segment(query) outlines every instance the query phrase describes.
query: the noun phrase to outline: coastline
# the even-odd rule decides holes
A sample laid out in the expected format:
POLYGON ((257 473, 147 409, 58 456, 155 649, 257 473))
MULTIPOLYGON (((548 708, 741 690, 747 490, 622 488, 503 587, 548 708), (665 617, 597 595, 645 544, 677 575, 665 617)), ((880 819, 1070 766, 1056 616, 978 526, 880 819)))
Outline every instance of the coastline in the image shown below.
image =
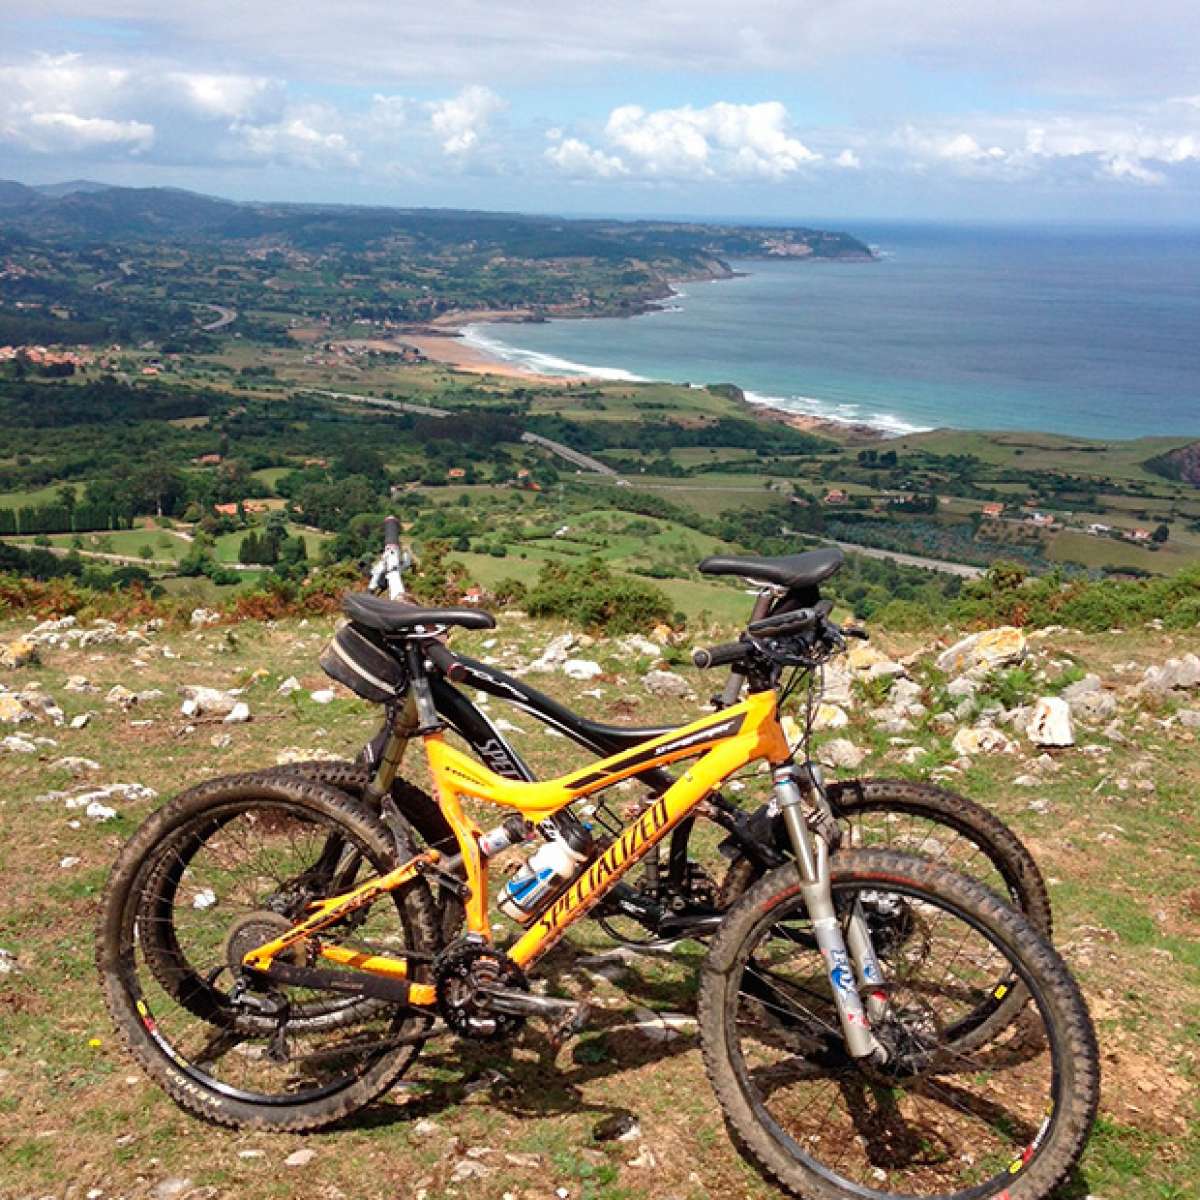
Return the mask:
MULTIPOLYGON (((443 315, 429 323, 401 333, 394 342, 413 347, 429 361, 463 373, 561 387, 573 383, 656 382, 618 370, 594 373, 578 372, 549 373, 536 371, 503 358, 499 353, 468 339, 464 331, 479 325, 523 323, 530 317, 524 312, 474 310, 443 315)), ((785 426, 843 443, 862 445, 884 441, 898 433, 864 423, 847 421, 792 411, 764 400, 750 400, 740 387, 732 384, 736 400, 749 418, 785 426)))
MULTIPOLYGON (((636 317, 670 310, 672 301, 683 294, 675 288, 700 281, 715 282, 744 276, 748 273, 723 264, 724 271, 673 279, 661 294, 648 299, 635 310, 618 313, 591 313, 577 309, 547 314, 529 309, 477 309, 451 311, 400 332, 394 342, 414 347, 426 360, 466 373, 561 387, 571 384, 675 382, 636 375, 620 368, 595 368, 563 362, 563 370, 546 372, 515 362, 481 335, 471 337, 474 328, 508 324, 542 323, 548 320, 585 320, 600 317, 636 317)), ((830 438, 844 444, 860 445, 873 444, 920 430, 894 428, 820 414, 794 411, 778 398, 755 395, 736 385, 729 385, 747 417, 830 438)))

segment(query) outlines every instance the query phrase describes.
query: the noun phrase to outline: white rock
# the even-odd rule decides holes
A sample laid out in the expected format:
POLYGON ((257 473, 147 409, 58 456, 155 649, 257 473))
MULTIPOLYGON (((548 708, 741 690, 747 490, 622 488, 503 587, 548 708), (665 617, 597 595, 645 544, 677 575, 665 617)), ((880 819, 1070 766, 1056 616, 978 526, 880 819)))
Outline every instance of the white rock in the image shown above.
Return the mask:
POLYGON ((320 705, 326 705, 332 702, 335 698, 334 690, 326 688, 310 692, 310 697, 312 701, 320 705))
POLYGON ((976 668, 990 669, 1019 663, 1026 657, 1027 643, 1023 633, 1014 626, 1002 626, 967 636, 941 653, 936 660, 937 667, 945 673, 957 675, 976 668))
POLYGON ((98 690, 85 676, 79 675, 73 675, 68 677, 64 685, 66 691, 78 693, 94 692, 98 690))
POLYGON ((0 748, 9 753, 36 754, 38 750, 36 743, 25 738, 15 735, 10 735, 0 740, 0 748))
POLYGON ((189 621, 192 628, 197 629, 213 625, 220 621, 220 613, 201 607, 192 610, 189 621))
POLYGON ((251 715, 249 707, 245 702, 239 701, 223 719, 223 723, 230 724, 245 723, 251 721, 251 715))
POLYGON ((207 887, 201 889, 194 895, 191 903, 193 908, 200 911, 210 908, 216 904, 217 898, 212 889, 207 887))
POLYGON ((522 728, 501 717, 495 721, 495 727, 498 732, 505 733, 511 733, 521 735, 525 732, 522 728))
POLYGON ((65 756, 50 763, 51 769, 63 770, 75 775, 79 775, 99 770, 101 765, 93 759, 76 756, 65 756))
POLYGON ((116 818, 117 814, 116 810, 93 799, 87 806, 85 811, 85 815, 98 822, 105 822, 116 818))
POLYGON ((74 717, 70 722, 70 728, 77 730, 82 729, 87 726, 91 718, 91 713, 85 712, 74 717))
POLYGON ((12 642, 4 646, 0 646, 0 667, 15 669, 37 663, 39 659, 38 645, 28 638, 19 637, 12 642))
POLYGON ((841 707, 830 703, 821 703, 817 707, 814 717, 814 729, 818 731, 831 730, 846 727, 849 723, 849 717, 841 707))
POLYGON ((284 697, 290 696, 301 688, 301 684, 295 676, 290 676, 279 685, 277 690, 277 694, 284 697))
POLYGON ((1061 697, 1041 697, 1036 703, 1033 714, 1026 728, 1027 735, 1035 745, 1047 747, 1065 747, 1073 745, 1075 741, 1071 717, 1071 706, 1061 697))
POLYGON ((528 670, 537 673, 543 673, 555 670, 565 662, 569 656, 570 652, 578 643, 577 635, 568 632, 560 635, 551 640, 544 649, 541 656, 529 665, 528 670))
POLYGON ((284 1159, 284 1165, 290 1167, 301 1167, 309 1165, 316 1157, 316 1151, 310 1148, 303 1148, 292 1153, 284 1159))
POLYGON ((966 727, 959 730, 952 740, 952 747, 957 754, 964 757, 979 753, 1008 752, 1014 748, 1014 744, 1007 736, 997 729, 989 727, 966 727))
POLYGON ((841 659, 835 659, 825 667, 822 696, 827 702, 847 707, 852 705, 854 699, 852 690, 853 674, 841 659))
POLYGON ((603 673, 603 668, 595 661, 579 658, 572 658, 564 661, 561 668, 563 673, 572 679, 580 681, 588 681, 596 678, 603 673))
POLYGON ((78 865, 81 861, 80 857, 68 855, 62 858, 59 862, 59 867, 64 870, 71 869, 78 865))
POLYGON ((848 770, 856 770, 866 758, 866 753, 847 738, 837 738, 821 747, 818 753, 821 761, 833 767, 848 770))
POLYGON ((172 1177, 164 1180, 154 1187, 151 1193, 152 1200, 176 1200, 192 1189, 194 1183, 190 1178, 182 1177, 172 1177))
POLYGON ((888 695, 888 701, 891 706, 899 709, 911 705, 920 705, 922 693, 921 685, 912 679, 900 678, 895 680, 888 695))
POLYGON ((637 634, 632 634, 618 640, 617 646, 626 653, 633 655, 650 657, 657 660, 662 655, 662 645, 637 634))
POLYGON ((1088 694, 1103 691, 1103 685, 1099 676, 1093 673, 1089 673, 1081 680, 1076 681, 1062 690, 1061 694, 1065 700, 1071 703, 1088 694))
POLYGON ((0 976, 18 973, 20 969, 15 954, 4 948, 0 948, 0 976))
POLYGON ((237 697, 230 692, 202 685, 185 685, 181 690, 185 698, 181 711, 184 716, 190 717, 198 714, 224 717, 233 711, 238 702, 237 697), (189 700, 194 703, 195 707, 188 706, 189 700))
POLYGON ((686 679, 672 671, 652 670, 642 677, 642 686, 653 695, 661 698, 694 699, 695 693, 686 679))
POLYGON ((1176 716, 1177 722, 1181 727, 1190 728, 1200 728, 1200 710, 1196 709, 1181 709, 1176 716))
POLYGON ((1146 669, 1139 687, 1142 692, 1159 693, 1177 689, 1187 690, 1200 686, 1200 658, 1190 652, 1181 658, 1171 658, 1160 666, 1152 666, 1146 669))

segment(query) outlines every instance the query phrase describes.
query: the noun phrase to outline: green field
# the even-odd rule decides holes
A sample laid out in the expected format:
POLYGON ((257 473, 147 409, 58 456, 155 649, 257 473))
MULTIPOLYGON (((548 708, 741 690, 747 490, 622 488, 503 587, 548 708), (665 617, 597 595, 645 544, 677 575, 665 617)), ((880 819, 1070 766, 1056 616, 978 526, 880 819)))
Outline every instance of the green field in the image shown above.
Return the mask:
MULTIPOLYGON (((142 559, 141 549, 147 545, 152 549, 152 560, 177 562, 187 553, 190 543, 184 539, 159 528, 148 528, 107 532, 46 535, 51 545, 70 549, 75 548, 85 552, 110 554, 142 559)), ((7 540, 30 545, 34 538, 19 536, 7 540)))
POLYGON ((49 504, 57 501, 57 493, 62 484, 52 483, 40 488, 22 491, 0 492, 0 508, 16 508, 49 504))
MULTIPOLYGON (((238 530, 233 532, 220 535, 215 539, 214 555, 220 563, 237 563, 242 542, 250 530, 238 530)), ((289 522, 286 527, 288 536, 301 536, 305 539, 307 553, 310 559, 317 556, 323 543, 328 540, 331 535, 320 533, 310 529, 301 527, 289 522)), ((255 530, 261 533, 261 526, 255 525, 255 530)))
POLYGON ((1194 440, 1187 436, 1146 438, 1122 442, 1102 442, 1043 433, 937 430, 890 440, 887 447, 898 452, 924 450, 941 455, 971 454, 988 463, 1035 471, 1056 471, 1104 478, 1149 482, 1173 489, 1177 486, 1146 470, 1142 464, 1149 458, 1194 440))

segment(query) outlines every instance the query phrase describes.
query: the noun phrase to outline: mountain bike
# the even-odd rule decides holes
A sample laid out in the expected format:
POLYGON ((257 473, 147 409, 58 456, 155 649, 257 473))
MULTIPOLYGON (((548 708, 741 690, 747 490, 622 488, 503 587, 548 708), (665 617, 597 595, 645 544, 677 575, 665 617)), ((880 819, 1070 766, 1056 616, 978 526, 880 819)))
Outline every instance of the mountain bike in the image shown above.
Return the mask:
POLYGON ((548 1019, 561 1039, 588 1020, 580 1002, 532 992, 529 977, 545 954, 728 779, 752 764, 766 762, 792 854, 733 903, 713 936, 700 978, 700 1029, 705 1067, 735 1141, 765 1173, 805 1196, 1045 1197, 1078 1160, 1094 1117, 1099 1075, 1096 1043, 1083 999, 1061 959, 1025 918, 984 887, 920 857, 882 850, 832 850, 829 807, 782 735, 779 697, 828 653, 828 608, 805 604, 802 581, 712 660, 737 664, 747 678, 745 699, 550 780, 509 780, 448 743, 431 681, 454 664, 438 637, 450 628, 492 628, 492 617, 474 609, 414 609, 370 596, 347 596, 349 623, 335 635, 344 658, 403 691, 398 721, 362 801, 304 776, 251 774, 211 781, 181 794, 152 816, 122 851, 105 892, 96 950, 105 999, 122 1036, 141 1065, 184 1108, 218 1123, 260 1129, 311 1130, 347 1116, 386 1090, 413 1064, 435 1021, 467 1040, 510 1038, 530 1016, 548 1019), (391 799, 398 744, 421 738, 439 806, 454 837, 455 848, 415 847, 412 827, 391 799), (518 934, 502 947, 492 934, 488 858, 527 837, 534 822, 561 843, 552 868, 516 889, 508 882, 500 908, 519 918, 518 934), (631 824, 582 843, 570 810, 631 777, 673 764, 682 772, 631 824), (464 906, 466 932, 447 944, 430 887, 450 889, 464 906), (1013 980, 1022 1004, 999 1028, 992 1021, 998 980, 1013 980), (513 810, 502 824, 485 830, 470 813, 490 804, 513 810))
MULTIPOLYGON (((618 885, 592 914, 611 938, 634 949, 661 946, 684 937, 704 938, 718 926, 722 912, 768 870, 781 864, 790 854, 782 817, 765 802, 749 813, 717 790, 667 839, 665 851, 654 846, 633 878, 618 885)), ((878 778, 829 781, 811 759, 803 764, 837 820, 842 845, 907 850, 972 876, 1006 897, 1049 939, 1053 930, 1049 894, 1035 861, 1016 834, 996 816, 968 798, 924 781, 878 778)), ((605 724, 583 717, 509 672, 442 647, 429 684, 439 716, 493 771, 510 779, 532 781, 536 775, 487 713, 461 690, 466 684, 525 713, 599 757, 668 732, 667 727, 631 727, 605 724)), ((333 676, 367 698, 390 706, 380 729, 355 763, 318 761, 289 764, 276 770, 312 778, 362 798, 399 722, 394 709, 401 699, 394 685, 383 691, 366 688, 356 668, 329 652, 323 660, 333 676)), ((743 576, 757 589, 751 620, 764 618, 780 600, 797 592, 796 555, 781 567, 780 560, 721 556, 707 559, 698 566, 702 574, 743 576)), ((443 850, 453 846, 453 834, 433 798, 397 773, 392 785, 392 800, 427 844, 443 850)), ((383 552, 371 569, 368 589, 401 601, 405 596, 400 568, 413 560, 400 548, 398 524, 390 517, 385 524, 383 552)), ((819 586, 841 567, 844 555, 835 548, 799 556, 806 600, 819 603, 819 586)), ((653 767, 635 778, 646 788, 642 803, 647 806, 673 782, 666 770, 653 767)), ((736 702, 746 682, 735 661, 722 694, 712 699, 718 708, 736 702)), ((843 633, 827 621, 823 627, 836 651, 843 633)), ((447 924, 452 926, 458 915, 448 894, 447 924)), ((602 808, 593 818, 611 823, 611 815, 602 808)), ((821 679, 814 673, 807 681, 817 690, 821 679)))

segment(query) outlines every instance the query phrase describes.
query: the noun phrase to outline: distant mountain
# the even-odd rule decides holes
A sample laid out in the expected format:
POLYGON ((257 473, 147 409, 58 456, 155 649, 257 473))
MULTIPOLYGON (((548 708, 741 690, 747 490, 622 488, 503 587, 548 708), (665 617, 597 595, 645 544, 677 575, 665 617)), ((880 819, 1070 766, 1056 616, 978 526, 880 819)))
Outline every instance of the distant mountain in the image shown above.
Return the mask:
POLYGON ((614 260, 666 257, 698 261, 726 257, 756 257, 780 254, 800 258, 871 258, 869 247, 849 234, 793 227, 743 227, 727 224, 576 219, 495 212, 318 204, 240 203, 173 188, 125 188, 80 181, 31 188, 18 183, 0 181, 0 232, 57 244, 111 240, 202 242, 269 238, 317 252, 336 247, 351 252, 397 240, 416 252, 436 252, 444 246, 469 246, 511 256, 544 259, 564 257, 614 260))
POLYGON ((73 180, 65 182, 52 184, 33 185, 33 190, 46 197, 57 198, 77 193, 93 193, 107 190, 114 185, 87 180, 73 180))
POLYGON ((42 198, 36 190, 16 182, 0 180, 0 212, 7 214, 13 210, 21 210, 30 209, 38 205, 42 198))

